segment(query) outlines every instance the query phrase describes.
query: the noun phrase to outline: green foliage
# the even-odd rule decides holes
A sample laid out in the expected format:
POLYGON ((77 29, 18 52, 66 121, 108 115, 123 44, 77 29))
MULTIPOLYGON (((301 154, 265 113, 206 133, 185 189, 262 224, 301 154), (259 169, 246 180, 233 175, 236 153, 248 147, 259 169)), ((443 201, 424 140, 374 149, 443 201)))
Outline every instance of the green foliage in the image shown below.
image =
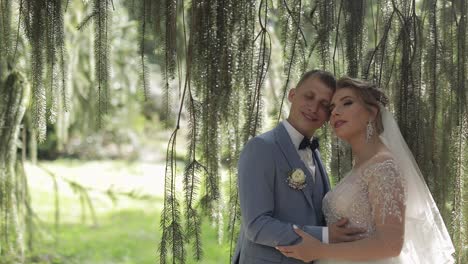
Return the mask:
POLYGON ((47 101, 50 100, 49 115, 49 119, 52 123, 56 121, 57 113, 59 111, 59 101, 62 101, 62 107, 66 107, 66 82, 64 40, 64 20, 63 18, 64 8, 61 0, 40 0, 38 1, 26 0, 20 2, 20 13, 26 35, 31 45, 31 74, 33 94, 33 120, 39 141, 45 140, 46 134, 47 112, 47 101), (44 78, 44 71, 45 69, 48 77, 44 78))
POLYGON ((98 92, 99 102, 98 100, 99 117, 108 110, 109 90, 109 86, 108 82, 109 76, 109 58, 110 54, 109 49, 109 40, 108 36, 110 33, 110 29, 109 25, 110 21, 110 10, 111 0, 97 0, 93 1, 94 25, 94 31, 95 63, 96 79, 98 88, 98 92))
POLYGON ((112 142, 121 145, 131 140, 134 132, 129 129, 135 129, 137 133, 141 133, 146 123, 142 113, 143 106, 141 93, 138 91, 139 83, 135 81, 139 75, 139 59, 133 55, 138 52, 138 28, 137 24, 129 20, 129 16, 120 4, 116 7, 120 8, 119 16, 110 16, 113 30, 108 33, 109 46, 113 46, 111 55, 108 64, 113 70, 109 73, 111 80, 108 84, 108 89, 113 98, 107 102, 107 114, 101 116, 99 106, 99 85, 97 81, 96 66, 96 53, 88 48, 93 46, 95 35, 95 28, 90 26, 94 23, 93 4, 83 5, 82 1, 71 1, 65 17, 65 27, 68 35, 65 40, 66 56, 69 60, 67 67, 67 72, 72 73, 66 93, 69 98, 67 105, 68 112, 59 110, 56 123, 47 125, 50 127, 46 143, 39 144, 39 157, 52 158, 42 155, 42 151, 60 154, 75 155, 85 158, 102 158, 98 152, 106 147, 106 142, 112 142), (92 144, 89 149, 70 147, 70 142, 78 140, 84 144, 85 138, 98 141, 92 144))
POLYGON ((11 4, 12 4, 10 0, 6 0, 1 2, 0 21, 0 33, 2 37, 0 39, 0 80, 3 80, 7 72, 7 67, 10 62, 11 64, 11 54, 12 44, 11 37, 12 39, 11 32, 12 29, 11 24, 11 4))
POLYGON ((364 34, 363 35, 365 13, 366 9, 364 6, 364 0, 359 0, 357 1, 342 1, 343 6, 344 28, 344 32, 346 41, 345 48, 347 63, 348 63, 347 70, 347 75, 351 77, 359 77, 359 65, 361 60, 362 52, 362 47, 365 43, 362 38, 364 34))
MULTIPOLYGON (((177 96, 181 103, 167 151, 164 209, 161 216, 162 238, 160 248, 160 262, 186 263, 186 242, 191 243, 195 260, 202 257, 200 222, 204 214, 217 225, 218 240, 223 241, 224 222, 222 177, 223 165, 227 171, 228 233, 232 242, 236 237, 239 215, 235 168, 240 151, 247 140, 261 132, 265 118, 264 109, 265 87, 272 64, 282 64, 283 84, 272 92, 278 99, 272 111, 277 121, 284 118, 283 108, 287 91, 302 72, 311 68, 322 68, 339 75, 346 74, 376 82, 391 98, 390 108, 395 112, 403 134, 422 169, 456 244, 458 263, 466 262, 466 205, 467 129, 467 8, 466 0, 440 1, 434 0, 412 1, 395 0, 389 1, 323 1, 281 0, 277 1, 191 0, 131 0, 132 16, 138 21, 137 25, 114 24, 111 14, 115 9, 112 0, 95 0, 83 5, 82 1, 40 0, 23 0, 15 2, 1 1, 0 38, 0 91, 4 94, 7 90, 4 80, 18 65, 15 56, 21 56, 26 49, 18 51, 22 33, 26 36, 31 49, 28 58, 33 95, 31 109, 30 135, 45 140, 47 121, 55 123, 59 147, 68 137, 66 132, 73 125, 90 130, 101 126, 103 113, 125 112, 121 106, 138 97, 132 88, 134 75, 139 78, 144 94, 148 98, 148 61, 155 60, 162 66, 166 117, 171 118, 172 98, 177 96), (182 128, 187 128, 188 145, 183 171, 177 163, 177 137, 182 128), (117 36, 119 40, 130 39, 127 52, 111 50, 114 31, 121 26, 128 34, 117 36), (65 8, 87 6, 87 16, 71 12, 76 21, 72 27, 66 23, 65 8), (116 62, 121 70, 115 77, 125 84, 114 86, 110 69, 113 65, 111 54, 120 58, 116 62), (283 53, 279 61, 273 60, 273 43, 279 37, 283 53), (67 73, 73 73, 72 88, 67 88, 67 73), (73 121, 68 123, 64 109, 73 112, 73 121), (177 193, 178 182, 182 182, 184 194, 177 193), (76 36, 76 25, 87 38, 76 36), (12 16, 13 6, 18 11, 19 17, 12 16), (96 125, 87 126, 88 120, 95 120, 96 125), (67 41, 65 32, 71 32, 71 40, 67 41), (109 99, 111 94, 117 98, 116 103, 109 99), (94 52, 88 52, 90 46, 94 46, 94 52)), ((326 128, 321 131, 322 145, 330 147, 324 153, 334 181, 339 180, 352 165, 352 154, 326 128)), ((8 142, 17 140, 20 123, 0 119, 0 130, 12 124, 17 127, 9 132, 8 142)), ((0 167, 7 166, 7 151, 0 151, 0 167)), ((2 194, 7 195, 6 187, 11 175, 2 177, 2 194)), ((0 111, 2 117, 13 112, 2 103, 0 111)), ((140 113, 139 107, 132 106, 127 113, 140 113)), ((11 210, 5 203, 3 214, 10 214, 11 210)), ((0 239, 9 238, 5 230, 0 239)), ((13 85, 13 90, 23 88, 13 85)))
MULTIPOLYGON (((184 34, 183 43, 188 38, 187 49, 176 49, 177 57, 185 58, 185 75, 178 78, 183 89, 182 100, 188 114, 189 146, 184 177, 185 205, 184 209, 191 213, 193 206, 193 195, 197 196, 202 210, 212 216, 212 222, 219 223, 216 213, 219 203, 222 165, 227 169, 227 199, 230 209, 228 215, 228 232, 236 239, 234 232, 239 215, 238 210, 235 168, 240 150, 246 141, 262 131, 264 86, 268 71, 272 63, 283 63, 282 88, 274 87, 273 95, 280 94, 279 107, 272 106, 276 121, 284 118, 283 107, 287 91, 302 72, 311 68, 321 68, 335 73, 338 77, 344 74, 373 81, 391 97, 390 109, 395 112, 402 132, 422 169, 457 246, 457 256, 459 264, 466 257, 462 248, 466 243, 466 217, 462 214, 468 192, 465 187, 467 158, 464 154, 467 130, 465 121, 467 100, 466 95, 466 7, 463 1, 450 2, 430 1, 312 1, 307 3, 299 0, 261 1, 250 3, 232 3, 228 1, 193 2, 185 10, 190 18, 189 28, 175 28, 184 34), (271 61, 272 42, 277 36, 280 40, 283 53, 281 62, 271 61), (220 2, 224 4, 222 12, 217 9, 220 2)), ((353 159, 350 149, 332 135, 327 127, 320 131, 324 155, 335 183, 351 168, 353 159)), ((173 184, 178 176, 172 151, 176 143, 174 139, 181 125, 178 121, 168 148, 167 164, 172 168, 166 176, 167 182, 173 184)), ((193 214, 185 213, 189 238, 199 235, 188 226, 197 221, 193 214)), ((171 185, 167 197, 175 197, 175 187, 171 185)), ((174 202, 168 210, 177 212, 174 202)), ((178 244, 176 249, 178 254, 184 250, 178 244)), ((179 111, 179 119, 183 111, 182 106, 179 111)))

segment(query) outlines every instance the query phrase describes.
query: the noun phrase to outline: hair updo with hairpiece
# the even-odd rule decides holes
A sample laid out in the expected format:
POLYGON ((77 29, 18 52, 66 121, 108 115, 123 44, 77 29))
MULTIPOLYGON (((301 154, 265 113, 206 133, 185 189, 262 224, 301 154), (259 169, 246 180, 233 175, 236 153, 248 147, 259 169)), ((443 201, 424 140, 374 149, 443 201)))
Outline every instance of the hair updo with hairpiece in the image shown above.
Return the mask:
POLYGON ((348 88, 354 91, 357 96, 361 98, 364 103, 370 112, 372 106, 377 108, 378 112, 375 121, 375 127, 378 134, 380 134, 384 131, 380 109, 380 105, 381 106, 385 107, 389 101, 386 95, 375 85, 366 81, 345 76, 341 78, 337 81, 336 90, 339 90, 344 88, 348 88))

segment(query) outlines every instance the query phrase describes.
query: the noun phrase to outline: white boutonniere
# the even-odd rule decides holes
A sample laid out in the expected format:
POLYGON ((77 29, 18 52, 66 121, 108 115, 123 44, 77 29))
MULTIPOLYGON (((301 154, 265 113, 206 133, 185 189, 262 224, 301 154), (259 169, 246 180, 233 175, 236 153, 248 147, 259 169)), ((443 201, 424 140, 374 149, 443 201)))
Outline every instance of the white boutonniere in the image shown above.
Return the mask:
POLYGON ((299 190, 300 190, 307 186, 306 181, 306 176, 304 172, 299 168, 296 168, 289 173, 287 181, 289 186, 294 189, 299 190))

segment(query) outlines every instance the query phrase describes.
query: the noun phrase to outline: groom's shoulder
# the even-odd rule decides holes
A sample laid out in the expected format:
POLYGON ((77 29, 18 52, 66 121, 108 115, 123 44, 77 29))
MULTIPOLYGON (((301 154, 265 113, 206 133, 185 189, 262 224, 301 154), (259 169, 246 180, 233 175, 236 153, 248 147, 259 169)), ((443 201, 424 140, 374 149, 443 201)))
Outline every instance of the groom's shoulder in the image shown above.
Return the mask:
POLYGON ((252 138, 248 141, 246 145, 252 144, 257 145, 267 145, 274 144, 275 142, 275 140, 274 129, 268 131, 258 135, 252 138))
POLYGON ((275 142, 275 128, 268 131, 254 137, 249 140, 249 144, 251 142, 254 142, 266 144, 274 144, 275 142))

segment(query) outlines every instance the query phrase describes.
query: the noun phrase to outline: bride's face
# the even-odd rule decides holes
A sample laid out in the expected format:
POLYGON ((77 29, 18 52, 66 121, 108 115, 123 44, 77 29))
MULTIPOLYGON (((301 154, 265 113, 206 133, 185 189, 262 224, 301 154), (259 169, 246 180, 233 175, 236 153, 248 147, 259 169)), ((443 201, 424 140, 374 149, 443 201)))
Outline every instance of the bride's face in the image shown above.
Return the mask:
POLYGON ((365 138, 365 135, 368 122, 371 118, 372 113, 366 107, 364 101, 350 88, 341 88, 336 91, 332 99, 330 107, 331 114, 330 123, 336 135, 341 139, 350 142, 353 138, 360 137, 365 138))

